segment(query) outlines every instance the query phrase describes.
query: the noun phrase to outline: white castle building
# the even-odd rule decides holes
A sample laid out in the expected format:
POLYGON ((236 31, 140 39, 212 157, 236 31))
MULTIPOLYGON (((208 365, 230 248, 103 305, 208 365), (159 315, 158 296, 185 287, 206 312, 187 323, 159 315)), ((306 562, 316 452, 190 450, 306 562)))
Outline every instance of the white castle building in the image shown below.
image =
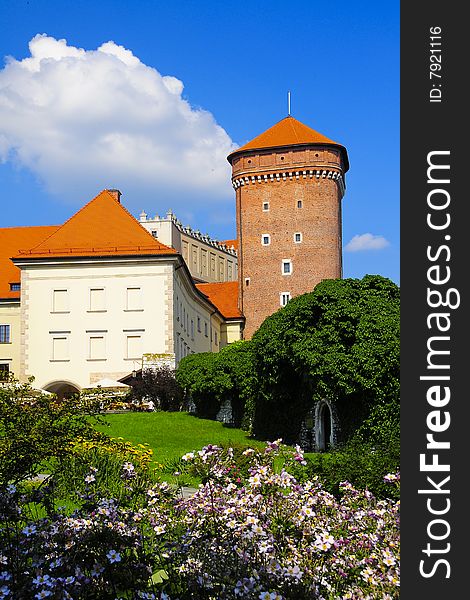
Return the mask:
POLYGON ((238 287, 236 241, 220 242, 182 225, 170 211, 163 217, 149 218, 142 212, 139 222, 123 207, 119 190, 104 190, 61 226, 0 228, 0 378, 11 372, 22 381, 35 376, 35 386, 60 394, 92 386, 104 378, 118 380, 141 368, 143 356, 150 360, 164 358, 175 363, 190 353, 218 350, 232 341, 240 339, 244 319, 237 306, 238 287))

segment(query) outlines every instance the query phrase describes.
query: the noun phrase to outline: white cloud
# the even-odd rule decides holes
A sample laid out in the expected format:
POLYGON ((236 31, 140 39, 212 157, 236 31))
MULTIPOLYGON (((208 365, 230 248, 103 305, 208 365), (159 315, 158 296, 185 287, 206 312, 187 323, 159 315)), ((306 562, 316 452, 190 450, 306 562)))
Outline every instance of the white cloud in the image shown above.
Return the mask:
POLYGON ((382 236, 376 235, 369 233, 354 236, 345 247, 345 250, 349 252, 365 251, 370 250, 379 250, 384 248, 390 245, 389 241, 382 236))
POLYGON ((171 75, 163 76, 155 69, 144 64, 129 50, 111 41, 104 43, 96 50, 86 50, 68 45, 66 41, 42 34, 34 37, 29 43, 30 57, 20 60, 8 58, 5 67, 0 70, 0 160, 10 160, 34 172, 50 192, 68 200, 84 202, 89 199, 81 194, 96 193, 105 187, 120 187, 127 201, 133 191, 145 196, 151 193, 151 200, 194 196, 208 208, 218 200, 230 202, 233 196, 230 180, 230 167, 225 157, 236 147, 224 129, 218 125, 210 112, 193 107, 182 96, 184 83, 171 75))

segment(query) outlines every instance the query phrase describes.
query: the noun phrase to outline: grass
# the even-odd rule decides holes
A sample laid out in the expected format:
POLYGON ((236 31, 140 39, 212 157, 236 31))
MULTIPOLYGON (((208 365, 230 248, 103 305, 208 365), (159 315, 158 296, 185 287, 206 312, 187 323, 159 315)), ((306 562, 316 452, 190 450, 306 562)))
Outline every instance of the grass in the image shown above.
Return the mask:
POLYGON ((178 460, 185 453, 200 449, 207 444, 263 447, 264 443, 254 440, 249 437, 248 433, 240 429, 225 427, 220 422, 198 418, 183 412, 153 412, 145 413, 106 414, 105 418, 109 426, 101 425, 96 428, 114 438, 120 437, 135 444, 148 444, 153 451, 154 462, 162 464, 168 464, 178 460))

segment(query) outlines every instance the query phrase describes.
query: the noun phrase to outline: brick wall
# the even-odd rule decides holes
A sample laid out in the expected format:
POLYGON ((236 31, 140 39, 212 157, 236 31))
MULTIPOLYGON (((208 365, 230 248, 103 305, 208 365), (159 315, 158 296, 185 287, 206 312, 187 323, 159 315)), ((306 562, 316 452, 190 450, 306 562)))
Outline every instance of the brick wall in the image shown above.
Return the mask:
POLYGON ((285 152, 248 153, 239 157, 233 169, 234 179, 249 178, 244 184, 236 188, 237 216, 237 234, 239 242, 239 304, 246 318, 244 337, 249 339, 266 317, 280 308, 280 293, 287 292, 293 297, 312 290, 322 279, 342 277, 341 230, 341 186, 338 180, 328 177, 328 173, 342 173, 341 157, 339 152, 331 148, 314 148, 295 149, 285 152), (291 260, 292 273, 287 275, 282 273, 282 260, 291 260), (269 236, 269 244, 263 245, 262 236, 269 236), (296 243, 294 234, 300 234, 301 241, 296 243), (266 181, 264 174, 275 175, 266 181))

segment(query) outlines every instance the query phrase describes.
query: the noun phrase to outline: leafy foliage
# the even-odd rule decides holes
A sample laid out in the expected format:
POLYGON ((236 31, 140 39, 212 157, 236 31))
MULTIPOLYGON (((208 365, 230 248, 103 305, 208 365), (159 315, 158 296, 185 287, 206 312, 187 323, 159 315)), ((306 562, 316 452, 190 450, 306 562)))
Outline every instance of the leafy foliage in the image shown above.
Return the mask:
POLYGON ((53 395, 46 395, 32 388, 31 383, 23 384, 13 381, 0 388, 0 484, 19 481, 37 474, 47 462, 50 468, 52 459, 60 469, 60 463, 70 452, 73 445, 78 438, 89 440, 96 439, 98 435, 93 425, 93 421, 90 417, 97 417, 100 410, 100 397, 90 398, 75 396, 59 400, 53 395))
POLYGON ((168 411, 176 411, 182 409, 183 401, 183 390, 176 380, 174 370, 164 365, 157 368, 148 369, 144 371, 141 378, 135 380, 132 387, 132 399, 138 403, 151 400, 154 404, 156 409, 168 411))
POLYGON ((342 481, 349 481, 356 489, 366 489, 379 498, 390 498, 399 499, 399 489, 390 487, 384 478, 387 474, 399 470, 400 460, 400 442, 398 436, 386 445, 372 445, 368 443, 361 443, 356 437, 343 447, 326 454, 320 453, 312 454, 307 457, 306 476, 311 479, 316 476, 320 478, 326 490, 336 496, 340 493, 342 481))
POLYGON ((290 443, 297 438, 302 419, 314 402, 326 398, 336 402, 345 438, 349 438, 377 405, 397 404, 399 396, 399 288, 385 277, 368 275, 362 279, 326 280, 317 285, 314 291, 295 298, 285 307, 266 319, 252 339, 254 359, 260 385, 260 393, 256 408, 253 433, 262 437, 282 437, 290 443))
POLYGON ((237 341, 223 348, 217 353, 205 353, 190 355, 181 360, 176 373, 176 379, 191 397, 196 405, 200 417, 215 418, 222 402, 227 398, 231 401, 235 426, 241 425, 248 429, 251 423, 254 411, 254 391, 256 383, 251 343, 246 341, 237 341))

